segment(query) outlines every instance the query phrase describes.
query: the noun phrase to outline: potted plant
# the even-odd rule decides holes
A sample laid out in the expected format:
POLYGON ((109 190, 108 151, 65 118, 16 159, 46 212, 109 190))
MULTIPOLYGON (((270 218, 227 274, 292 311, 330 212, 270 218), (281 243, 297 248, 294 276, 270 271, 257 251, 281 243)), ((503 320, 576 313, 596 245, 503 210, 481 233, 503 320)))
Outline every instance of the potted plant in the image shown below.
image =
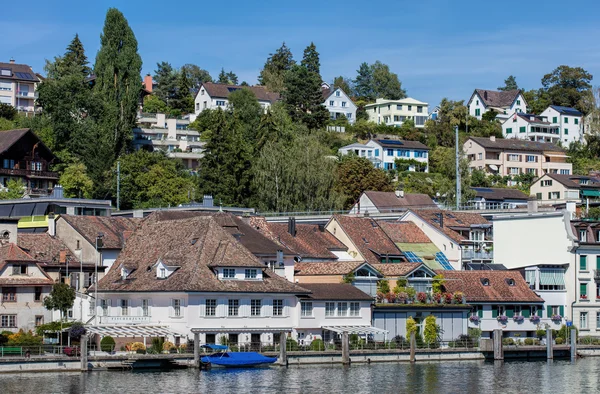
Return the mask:
POLYGON ((453 296, 451 293, 444 293, 443 295, 444 303, 447 304, 451 304, 453 296))
POLYGON ((540 317, 536 315, 532 315, 530 318, 530 322, 534 324, 539 324, 540 320, 540 317))
POLYGON ((379 291, 376 293, 376 297, 377 303, 381 303, 383 302, 385 298, 385 294, 383 292, 379 291))
POLYGON ((386 294, 385 297, 389 304, 390 303, 394 303, 396 300, 396 294, 392 292, 390 292, 386 294))
POLYGON ((438 292, 437 292, 433 294, 433 298, 434 302, 438 304, 441 303, 442 299, 442 293, 438 292))
POLYGON ((474 324, 477 325, 479 324, 480 320, 479 316, 475 314, 474 314, 469 317, 469 321, 474 324))
POLYGON ((585 300, 588 298, 587 295, 582 295, 584 294, 580 295, 580 299, 585 300))
POLYGON ((408 294, 405 292, 399 292, 396 296, 396 302, 401 304, 405 304, 408 298, 408 294))
POLYGON ((562 320, 562 316, 557 314, 556 315, 552 315, 550 319, 555 323, 560 323, 562 320))
POLYGON ((462 304, 464 298, 464 294, 461 292, 456 292, 453 294, 453 298, 456 304, 462 304))
POLYGON ((426 303, 427 301, 427 294, 424 292, 418 292, 417 295, 417 299, 419 303, 426 303))
POLYGON ((524 322, 524 317, 521 315, 515 315, 513 318, 513 319, 516 323, 520 324, 524 322))
POLYGON ((502 324, 506 324, 508 321, 508 317, 505 315, 501 315, 497 317, 497 321, 502 324))

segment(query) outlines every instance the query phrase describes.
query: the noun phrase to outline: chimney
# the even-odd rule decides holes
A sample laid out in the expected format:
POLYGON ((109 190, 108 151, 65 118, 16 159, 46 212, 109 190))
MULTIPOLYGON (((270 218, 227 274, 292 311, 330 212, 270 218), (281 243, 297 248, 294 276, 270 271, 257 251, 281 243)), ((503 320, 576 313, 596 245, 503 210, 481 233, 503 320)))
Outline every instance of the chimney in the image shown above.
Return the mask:
POLYGON ((486 100, 488 100, 488 92, 486 91, 484 91, 484 100, 488 101, 486 100))
POLYGON ((65 250, 60 250, 59 255, 59 263, 64 264, 62 263, 66 263, 67 259, 67 251, 65 250))
POLYGON ((404 191, 402 190, 396 190, 395 193, 396 197, 399 198, 404 198, 404 191))
POLYGON ((50 212, 48 216, 48 234, 51 236, 55 236, 56 234, 56 222, 55 224, 56 219, 54 213, 50 212))
POLYGON ((152 93, 153 87, 153 80, 151 75, 149 74, 147 74, 144 78, 144 87, 148 92, 152 93))
POLYGON ((496 137, 494 136, 490 136, 490 141, 495 142, 496 141, 496 137))
POLYGON ((289 217, 288 222, 288 233, 294 237, 296 236, 296 227, 295 218, 293 217, 289 217))
POLYGON ((9 61, 10 63, 11 64, 15 64, 15 59, 11 57, 9 61))
POLYGON ((443 213, 442 211, 439 215, 439 218, 440 228, 443 228, 444 226, 443 220, 444 221, 443 217, 443 213))

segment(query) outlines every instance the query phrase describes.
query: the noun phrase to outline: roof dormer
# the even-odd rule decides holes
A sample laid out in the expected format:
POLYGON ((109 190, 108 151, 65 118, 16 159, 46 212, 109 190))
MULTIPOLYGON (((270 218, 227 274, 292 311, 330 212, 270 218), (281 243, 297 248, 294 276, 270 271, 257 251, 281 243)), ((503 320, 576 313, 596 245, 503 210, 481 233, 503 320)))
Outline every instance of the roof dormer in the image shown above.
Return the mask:
POLYGON ((251 268, 239 267, 219 267, 216 269, 218 280, 240 280, 263 281, 263 272, 261 268, 249 267, 251 268))
POLYGON ((174 265, 167 265, 163 260, 159 259, 157 263, 155 264, 156 270, 156 275, 157 279, 166 279, 176 271, 176 270, 181 267, 174 265))

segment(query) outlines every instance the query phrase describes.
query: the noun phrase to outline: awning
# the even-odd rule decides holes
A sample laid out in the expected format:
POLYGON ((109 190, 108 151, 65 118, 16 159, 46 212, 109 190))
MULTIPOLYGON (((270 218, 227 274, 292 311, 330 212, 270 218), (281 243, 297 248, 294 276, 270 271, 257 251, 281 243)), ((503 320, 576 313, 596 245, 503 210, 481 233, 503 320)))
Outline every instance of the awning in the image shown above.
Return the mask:
POLYGON ((168 329, 168 326, 148 325, 111 325, 109 326, 105 325, 103 326, 86 326, 86 330, 91 334, 97 334, 101 336, 124 337, 157 337, 175 335, 180 335, 168 329))
POLYGON ((338 333, 342 333, 346 332, 350 334, 387 334, 389 331, 370 326, 358 325, 353 326, 351 325, 343 325, 341 326, 321 326, 321 328, 327 330, 332 331, 338 333))
POLYGON ((531 270, 526 270, 525 273, 525 280, 531 285, 533 285, 535 282, 535 271, 531 270))
POLYGON ((600 197, 600 190, 582 190, 581 193, 582 196, 599 197, 600 197))
POLYGON ((541 270, 540 273, 540 284, 543 285, 555 285, 554 276, 552 271, 545 270, 541 270))
POLYGON ((193 333, 215 333, 213 334, 222 333, 273 333, 288 332, 292 332, 293 329, 290 327, 262 327, 250 328, 246 327, 230 328, 221 327, 217 328, 192 328, 191 331, 193 333))

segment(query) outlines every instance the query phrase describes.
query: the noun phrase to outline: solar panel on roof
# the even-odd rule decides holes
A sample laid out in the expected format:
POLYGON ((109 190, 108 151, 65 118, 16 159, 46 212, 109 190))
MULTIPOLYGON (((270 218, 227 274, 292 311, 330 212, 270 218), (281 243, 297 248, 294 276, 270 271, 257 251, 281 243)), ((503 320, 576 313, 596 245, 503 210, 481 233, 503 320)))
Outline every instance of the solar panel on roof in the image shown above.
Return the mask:
POLYGON ((409 251, 405 251, 404 253, 406 256, 409 262, 420 263, 424 262, 422 260, 422 259, 415 255, 413 252, 409 251))
POLYGON ((393 140, 379 140, 380 143, 391 145, 403 145, 405 144, 401 141, 393 140))
POLYGON ((447 258, 444 254, 443 252, 437 252, 435 255, 435 260, 446 270, 454 270, 447 258))

